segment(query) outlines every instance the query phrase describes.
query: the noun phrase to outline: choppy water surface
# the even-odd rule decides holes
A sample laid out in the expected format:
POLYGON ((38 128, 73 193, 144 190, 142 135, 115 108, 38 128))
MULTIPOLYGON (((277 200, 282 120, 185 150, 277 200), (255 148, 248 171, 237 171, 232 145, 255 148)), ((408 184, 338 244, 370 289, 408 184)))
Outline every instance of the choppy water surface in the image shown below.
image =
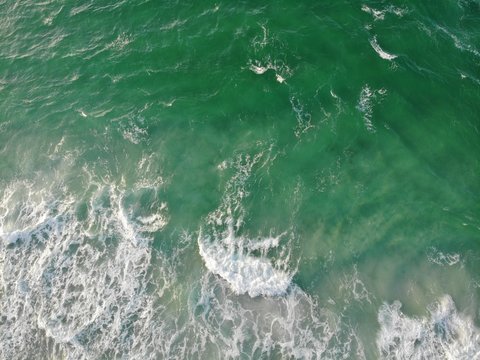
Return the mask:
POLYGON ((480 359, 480 3, 476 0, 404 1, 219 2, 199 1, 6 1, 0 1, 0 358, 143 359, 480 359))

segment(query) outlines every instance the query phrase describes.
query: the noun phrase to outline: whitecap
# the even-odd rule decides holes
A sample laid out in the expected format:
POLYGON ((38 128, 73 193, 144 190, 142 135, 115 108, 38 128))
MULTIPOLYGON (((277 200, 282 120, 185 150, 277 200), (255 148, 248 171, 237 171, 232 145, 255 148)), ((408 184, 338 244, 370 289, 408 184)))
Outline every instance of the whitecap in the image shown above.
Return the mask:
MULTIPOLYGON (((214 242, 200 233, 198 240, 199 252, 208 270, 226 280, 233 291, 237 294, 247 294, 252 297, 263 296, 280 296, 285 294, 291 282, 292 276, 293 275, 275 266, 267 257, 261 256, 255 256, 251 254, 248 248, 243 246, 244 239, 235 237, 233 233, 233 228, 230 228, 227 238, 222 241, 214 242)), ((272 247, 278 246, 278 238, 267 238, 261 242, 255 243, 251 248, 267 250, 272 247)))
POLYGON ((254 72, 254 73, 259 75, 264 74, 268 69, 269 71, 270 67, 266 67, 254 65, 255 64, 250 64, 250 70, 254 72))
POLYGON ((374 18, 374 20, 383 20, 385 15, 385 11, 383 10, 377 10, 373 8, 371 8, 366 5, 362 5, 361 10, 372 15, 374 18))
POLYGON ((177 99, 173 98, 172 100, 168 101, 160 101, 160 104, 162 104, 162 106, 167 107, 172 107, 177 99))
POLYGON ((276 80, 280 83, 281 83, 285 82, 285 78, 278 74, 276 74, 276 80))
POLYGON ((367 13, 372 15, 375 21, 381 20, 381 21, 385 19, 385 15, 388 13, 393 14, 400 18, 404 16, 407 12, 407 8, 403 8, 397 7, 390 5, 382 9, 381 10, 370 7, 364 4, 363 6, 362 4, 361 10, 367 13))
POLYGON ((391 54, 384 51, 380 46, 377 41, 376 36, 369 40, 370 44, 377 54, 383 59, 391 61, 392 60, 398 57, 397 55, 391 54))
POLYGON ((276 65, 269 62, 264 66, 260 65, 259 63, 255 64, 253 63, 250 64, 249 69, 253 72, 258 75, 261 75, 265 73, 269 70, 273 70, 275 73, 275 78, 277 82, 281 83, 281 84, 285 82, 286 80, 285 76, 290 73, 290 69, 287 67, 280 65, 276 65), (280 74, 284 72, 284 75, 280 74))

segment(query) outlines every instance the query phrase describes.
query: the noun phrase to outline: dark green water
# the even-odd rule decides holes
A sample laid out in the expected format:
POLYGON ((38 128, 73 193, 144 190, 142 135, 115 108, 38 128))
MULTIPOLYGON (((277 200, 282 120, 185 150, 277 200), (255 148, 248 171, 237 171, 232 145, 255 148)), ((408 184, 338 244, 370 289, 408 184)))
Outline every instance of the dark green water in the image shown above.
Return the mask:
POLYGON ((223 2, 197 1, 24 1, 0 0, 0 358, 9 359, 237 359, 480 359, 480 4, 478 0, 400 1, 223 2))

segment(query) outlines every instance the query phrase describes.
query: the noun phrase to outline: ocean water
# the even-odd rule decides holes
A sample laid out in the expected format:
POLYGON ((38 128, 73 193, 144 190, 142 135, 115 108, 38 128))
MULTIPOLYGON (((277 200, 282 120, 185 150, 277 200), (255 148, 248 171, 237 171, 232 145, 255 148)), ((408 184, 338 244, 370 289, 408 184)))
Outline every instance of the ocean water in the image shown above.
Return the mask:
POLYGON ((0 0, 0 359, 480 359, 480 2, 476 0, 255 1, 51 0, 0 0))

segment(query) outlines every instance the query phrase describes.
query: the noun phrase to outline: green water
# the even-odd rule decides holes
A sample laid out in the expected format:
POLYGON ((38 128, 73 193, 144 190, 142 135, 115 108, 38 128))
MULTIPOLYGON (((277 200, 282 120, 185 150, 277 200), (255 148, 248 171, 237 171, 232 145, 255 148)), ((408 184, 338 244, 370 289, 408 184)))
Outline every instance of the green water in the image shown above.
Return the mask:
POLYGON ((0 358, 170 359, 281 358, 332 359, 480 359, 480 4, 477 0, 403 1, 220 2, 132 1, 5 1, 0 1, 0 358))

